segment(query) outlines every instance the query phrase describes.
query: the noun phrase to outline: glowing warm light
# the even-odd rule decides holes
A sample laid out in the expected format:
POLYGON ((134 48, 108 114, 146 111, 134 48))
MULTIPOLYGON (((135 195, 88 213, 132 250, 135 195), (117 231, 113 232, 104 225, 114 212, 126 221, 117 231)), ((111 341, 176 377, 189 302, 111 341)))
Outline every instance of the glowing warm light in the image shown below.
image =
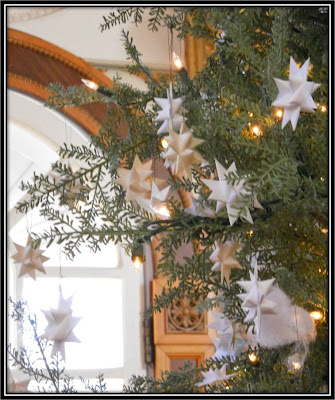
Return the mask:
POLYGON ((275 116, 278 118, 276 119, 281 119, 283 116, 283 111, 281 109, 277 109, 275 113, 275 116))
POLYGON ((254 114, 252 112, 248 112, 249 117, 253 117, 254 114))
POLYGON ((327 111, 327 107, 325 105, 321 105, 320 108, 321 112, 326 112, 327 111))
POLYGON ((301 363, 297 361, 293 361, 293 364, 292 362, 293 369, 298 370, 301 368, 301 363))
POLYGON ((99 85, 92 81, 85 79, 81 79, 81 80, 85 85, 85 86, 89 87, 89 88, 94 90, 97 91, 99 87, 99 85))
POLYGON ((312 320, 319 321, 323 319, 323 313, 320 311, 314 311, 310 312, 311 319, 312 318, 314 319, 312 320))
POLYGON ((328 233, 328 229, 326 228, 322 228, 321 231, 323 234, 327 234, 328 233))
POLYGON ((325 178, 321 177, 320 179, 323 183, 325 180, 325 178))
POLYGON ((252 236, 253 232, 253 230, 249 230, 248 232, 247 230, 247 234, 249 235, 250 238, 252 236))
POLYGON ((163 149, 167 149, 169 145, 169 141, 168 143, 167 139, 163 138, 161 141, 161 147, 162 145, 163 149))
POLYGON ((133 259, 133 263, 134 269, 136 272, 140 271, 143 266, 143 262, 141 258, 138 256, 137 256, 133 259))
POLYGON ((174 52, 172 52, 173 60, 175 65, 178 70, 182 69, 183 67, 182 62, 178 55, 174 52))
POLYGON ((253 363, 257 362, 258 360, 258 358, 254 353, 250 353, 248 356, 250 361, 253 363))
POLYGON ((251 128, 252 133, 254 133, 257 137, 258 135, 258 137, 262 135, 262 133, 259 127, 260 126, 254 125, 251 128))
POLYGON ((163 205, 158 208, 154 208, 155 213, 157 213, 161 215, 166 217, 170 217, 170 212, 167 206, 165 205, 163 205))

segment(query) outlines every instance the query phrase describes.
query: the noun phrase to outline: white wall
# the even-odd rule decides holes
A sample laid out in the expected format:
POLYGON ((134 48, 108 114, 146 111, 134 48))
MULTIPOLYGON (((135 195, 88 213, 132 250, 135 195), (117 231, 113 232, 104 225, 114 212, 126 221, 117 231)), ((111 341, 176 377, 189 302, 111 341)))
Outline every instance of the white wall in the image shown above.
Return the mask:
MULTIPOLYGON (((63 7, 58 10, 50 9, 52 13, 25 21, 23 17, 19 18, 13 18, 24 11, 20 7, 8 7, 8 27, 19 30, 46 40, 78 56, 91 63, 109 66, 116 65, 124 65, 128 63, 121 41, 121 29, 128 30, 134 39, 134 43, 142 55, 142 59, 145 64, 154 69, 168 69, 169 56, 168 51, 168 42, 167 27, 153 33, 147 29, 148 9, 144 12, 143 23, 136 27, 134 23, 121 24, 101 33, 99 26, 103 21, 103 16, 107 16, 112 11, 117 9, 110 7, 80 7, 63 7)), ((174 38, 175 52, 180 55, 180 46, 184 45, 174 38)), ((36 7, 36 16, 40 8, 36 7)))

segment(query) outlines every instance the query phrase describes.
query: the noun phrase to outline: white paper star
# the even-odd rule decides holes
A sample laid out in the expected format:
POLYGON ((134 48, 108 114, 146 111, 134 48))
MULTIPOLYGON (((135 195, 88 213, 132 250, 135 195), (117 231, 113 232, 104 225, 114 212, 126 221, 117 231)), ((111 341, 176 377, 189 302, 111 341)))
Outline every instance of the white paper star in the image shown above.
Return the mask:
POLYGON ((20 381, 15 381, 9 368, 7 368, 7 389, 8 393, 31 393, 27 388, 30 382, 30 378, 26 380, 20 381))
POLYGON ((215 346, 215 352, 212 358, 220 360, 223 357, 227 358, 228 357, 232 358, 231 359, 231 360, 235 360, 238 352, 236 347, 229 347, 227 342, 223 344, 222 342, 222 338, 212 338, 213 342, 215 346))
POLYGON ((167 89, 167 99, 163 98, 154 98, 155 102, 163 109, 159 111, 155 121, 164 121, 157 133, 160 134, 168 132, 168 129, 178 130, 179 129, 184 118, 182 114, 184 110, 182 106, 184 99, 181 97, 173 100, 172 82, 170 82, 169 89, 167 89))
POLYGON ((226 346, 229 350, 230 348, 234 349, 236 346, 236 340, 245 341, 246 339, 246 327, 234 321, 231 321, 227 319, 227 327, 220 335, 220 337, 218 343, 219 347, 226 346))
POLYGON ((59 351, 61 354, 64 361, 65 361, 65 342, 76 342, 80 343, 80 340, 74 335, 73 330, 79 322, 81 318, 72 316, 72 310, 71 308, 73 295, 66 299, 63 296, 61 288, 60 287, 58 308, 56 309, 51 308, 50 310, 41 310, 44 314, 48 322, 47 326, 45 329, 45 333, 40 336, 41 338, 45 338, 49 340, 53 340, 54 342, 52 350, 51 357, 59 351))
POLYGON ((151 207, 154 209, 159 208, 168 197, 169 195, 171 186, 167 186, 164 188, 160 190, 157 185, 157 181, 153 181, 152 183, 151 200, 151 207))
POLYGON ((21 246, 18 244, 14 243, 16 248, 17 252, 12 258, 14 261, 14 263, 21 263, 21 268, 19 273, 19 277, 23 276, 23 275, 27 274, 35 280, 36 280, 36 270, 37 270, 45 274, 46 272, 42 264, 50 258, 42 255, 44 252, 44 250, 41 250, 39 246, 36 249, 31 246, 32 239, 30 235, 28 235, 27 243, 25 247, 21 246))
MULTIPOLYGON (((236 167, 234 161, 227 170, 215 159, 219 180, 201 179, 204 184, 210 188, 212 192, 208 199, 217 201, 216 213, 218 213, 225 205, 226 207, 231 227, 240 216, 249 222, 254 223, 244 196, 250 195, 249 190, 244 186, 245 180, 241 179, 237 184, 228 183, 227 177, 229 173, 236 173, 236 167)), ((255 198, 252 203, 255 208, 263 208, 255 198)))
POLYGON ((230 289, 230 277, 231 269, 235 268, 242 269, 242 267, 235 257, 235 253, 239 251, 243 246, 235 241, 227 241, 223 243, 216 241, 216 246, 213 252, 210 257, 210 261, 214 263, 214 266, 212 267, 212 271, 221 271, 221 283, 223 283, 223 276, 227 283, 228 289, 230 289))
POLYGON ((163 158, 169 162, 169 165, 173 165, 174 173, 177 174, 180 172, 184 172, 186 176, 188 176, 191 180, 192 176, 191 169, 200 165, 204 160, 202 156, 198 152, 193 149, 205 141, 194 137, 191 131, 186 131, 186 127, 183 121, 180 128, 180 134, 178 134, 172 130, 168 129, 169 134, 166 138, 169 144, 169 145, 166 151, 163 155, 163 158))
POLYGON ((211 316, 215 319, 211 323, 206 326, 208 327, 217 330, 219 334, 221 334, 229 328, 230 324, 229 325, 229 320, 226 318, 224 314, 216 311, 211 311, 211 316))
POLYGON ((300 112, 314 113, 314 111, 317 107, 311 96, 312 94, 320 85, 313 82, 307 82, 308 70, 310 59, 307 60, 300 69, 291 56, 290 59, 290 65, 289 80, 285 81, 280 79, 274 78, 276 84, 279 90, 279 93, 272 105, 278 107, 284 108, 282 124, 283 129, 290 120, 292 127, 295 131, 300 112))
POLYGON ((203 377, 203 381, 199 383, 195 384, 200 387, 200 386, 209 385, 216 382, 228 381, 231 378, 237 375, 236 373, 228 374, 226 372, 226 368, 228 364, 227 363, 223 365, 221 369, 216 368, 212 369, 207 372, 203 372, 203 370, 201 373, 203 377))
POLYGON ((249 312, 244 322, 254 321, 257 337, 259 336, 260 327, 260 323, 261 313, 266 314, 276 314, 275 308, 277 304, 274 302, 266 298, 267 294, 273 289, 274 278, 267 280, 262 281, 258 281, 258 268, 256 259, 253 259, 254 275, 250 270, 250 281, 237 281, 238 285, 248 293, 239 294, 237 295, 243 302, 241 307, 245 309, 249 312))
POLYGON ((255 347, 256 345, 255 336, 252 332, 251 328, 247 329, 247 327, 234 321, 229 320, 221 313, 215 311, 211 311, 211 315, 214 317, 214 321, 206 327, 215 329, 220 337, 212 339, 216 349, 216 351, 213 358, 221 359, 223 357, 229 357, 234 360, 238 354, 247 350, 249 345, 255 347))
POLYGON ((197 198, 196 198, 193 196, 191 197, 192 205, 184 210, 186 213, 197 216, 209 217, 213 216, 214 212, 208 207, 205 206, 205 207, 201 205, 197 198))
POLYGON ((114 181, 123 187, 126 191, 126 202, 132 201, 136 201, 139 199, 150 199, 152 178, 152 160, 142 164, 138 156, 136 154, 132 168, 130 170, 123 168, 118 168, 117 170, 119 178, 114 181))

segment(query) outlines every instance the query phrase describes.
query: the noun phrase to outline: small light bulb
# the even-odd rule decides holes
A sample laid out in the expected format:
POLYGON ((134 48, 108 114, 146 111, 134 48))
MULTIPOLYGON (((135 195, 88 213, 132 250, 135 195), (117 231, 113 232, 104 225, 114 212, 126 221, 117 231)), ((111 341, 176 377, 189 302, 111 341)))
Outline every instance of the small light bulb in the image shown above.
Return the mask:
POLYGON ((97 91, 99 87, 99 85, 92 81, 85 79, 81 79, 81 80, 85 85, 85 86, 89 87, 89 88, 94 90, 97 91))
POLYGON ((183 68, 182 62, 178 55, 173 51, 172 54, 174 63, 177 69, 179 70, 183 68))
POLYGON ((162 205, 158 208, 153 208, 154 212, 159 214, 165 217, 169 218, 170 216, 170 212, 167 206, 163 204, 164 205, 162 205))
POLYGON ((327 111, 327 107, 325 105, 321 105, 320 108, 321 112, 326 112, 327 111))
POLYGON ((161 141, 161 146, 164 148, 162 149, 167 149, 169 145, 169 143, 167 139, 163 138, 161 141))
POLYGON ((323 313, 320 311, 313 311, 309 313, 311 314, 310 315, 313 320, 318 321, 322 320, 323 318, 323 313))
POLYGON ((320 179, 323 183, 325 180, 325 178, 321 177, 320 179))
POLYGON ((253 117, 254 114, 253 113, 249 111, 248 113, 249 117, 253 117))
POLYGON ((135 270, 137 273, 143 266, 143 262, 140 257, 136 256, 133 260, 134 271, 135 270))
POLYGON ((258 357, 253 353, 250 353, 248 356, 249 360, 253 363, 257 362, 258 361, 258 357))
POLYGON ((299 370, 301 367, 301 363, 297 361, 293 361, 292 365, 294 370, 299 370))
POLYGON ((327 234, 328 233, 328 229, 326 228, 322 228, 321 231, 323 234, 327 234))
POLYGON ((247 234, 249 235, 250 238, 253 234, 253 230, 249 230, 248 232, 247 230, 247 234))
POLYGON ((275 116, 278 118, 276 119, 281 119, 283 116, 283 111, 281 109, 277 109, 275 113, 275 116))
POLYGON ((255 135, 259 137, 259 135, 260 137, 262 133, 259 127, 260 126, 254 125, 251 128, 251 130, 255 135))

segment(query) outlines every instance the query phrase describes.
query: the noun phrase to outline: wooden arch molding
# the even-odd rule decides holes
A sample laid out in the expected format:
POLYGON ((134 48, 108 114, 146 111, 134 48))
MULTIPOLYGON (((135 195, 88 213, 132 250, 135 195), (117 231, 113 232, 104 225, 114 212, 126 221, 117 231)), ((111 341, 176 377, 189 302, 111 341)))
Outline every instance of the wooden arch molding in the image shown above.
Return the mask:
MULTIPOLYGON (((46 88, 50 83, 55 82, 59 83, 65 86, 77 86, 82 85, 81 79, 85 78, 108 87, 112 86, 112 81, 100 71, 80 58, 65 50, 37 37, 12 29, 7 29, 7 87, 26 94, 44 102, 50 95, 46 88)), ((77 107, 66 107, 62 110, 67 116, 93 135, 97 135, 106 115, 106 105, 103 103, 93 103, 77 107)))

